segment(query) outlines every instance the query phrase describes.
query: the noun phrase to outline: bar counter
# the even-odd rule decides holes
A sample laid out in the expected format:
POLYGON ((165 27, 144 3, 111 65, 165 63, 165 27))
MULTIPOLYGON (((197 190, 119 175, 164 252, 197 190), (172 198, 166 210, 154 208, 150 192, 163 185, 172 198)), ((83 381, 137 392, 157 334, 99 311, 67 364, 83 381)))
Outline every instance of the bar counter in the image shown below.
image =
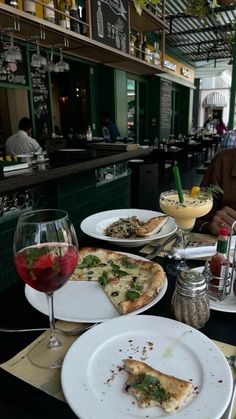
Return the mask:
POLYGON ((2 174, 0 181, 0 193, 10 192, 18 189, 53 181, 63 178, 67 176, 75 175, 79 173, 95 169, 122 161, 127 161, 131 159, 139 159, 147 156, 151 153, 151 149, 147 148, 111 154, 109 155, 95 157, 91 160, 63 163, 56 167, 50 167, 50 165, 46 165, 46 169, 40 170, 40 166, 27 170, 19 170, 6 177, 2 174))
POLYGON ((24 169, 3 174, 0 180, 0 247, 3 252, 0 262, 0 290, 6 289, 18 280, 12 265, 12 245, 17 219, 22 212, 42 208, 58 208, 67 211, 75 227, 79 240, 83 240, 84 235, 80 228, 81 221, 92 214, 103 211, 122 208, 131 208, 131 179, 132 173, 127 163, 131 159, 137 159, 144 158, 150 154, 150 149, 147 148, 115 153, 115 149, 108 154, 102 150, 96 153, 96 157, 90 160, 76 162, 71 160, 63 162, 53 161, 42 164, 33 164, 30 169, 24 169))

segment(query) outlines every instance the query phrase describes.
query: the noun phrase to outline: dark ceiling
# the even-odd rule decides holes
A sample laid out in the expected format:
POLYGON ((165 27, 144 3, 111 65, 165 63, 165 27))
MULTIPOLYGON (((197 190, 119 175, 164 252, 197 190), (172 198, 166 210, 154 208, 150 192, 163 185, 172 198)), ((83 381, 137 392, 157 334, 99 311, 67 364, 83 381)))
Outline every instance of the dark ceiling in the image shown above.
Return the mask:
MULTIPOLYGON (((166 19, 168 24, 168 28, 166 32, 166 44, 171 47, 180 50, 187 60, 194 62, 207 61, 212 60, 227 59, 232 57, 232 44, 228 41, 234 37, 235 24, 236 20, 236 1, 234 5, 224 6, 217 6, 214 10, 214 14, 209 7, 205 20, 194 17, 186 14, 187 0, 165 0, 166 19)), ((161 8, 161 4, 157 7, 161 8)))

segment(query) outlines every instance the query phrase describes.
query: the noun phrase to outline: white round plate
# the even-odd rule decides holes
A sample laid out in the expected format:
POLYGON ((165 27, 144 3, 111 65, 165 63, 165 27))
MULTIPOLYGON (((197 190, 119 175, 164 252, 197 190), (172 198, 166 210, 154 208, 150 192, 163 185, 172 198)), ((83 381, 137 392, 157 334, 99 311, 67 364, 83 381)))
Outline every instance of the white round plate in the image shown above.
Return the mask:
POLYGON ((168 221, 163 227, 160 232, 147 237, 126 239, 122 239, 110 237, 104 235, 104 229, 114 222, 122 218, 127 218, 133 216, 137 216, 140 220, 145 221, 153 217, 166 215, 162 213, 149 210, 137 209, 131 209, 111 210, 98 213, 92 215, 83 220, 80 226, 82 231, 89 236, 93 237, 97 239, 104 240, 112 243, 118 246, 127 247, 138 247, 143 246, 153 240, 168 236, 176 231, 177 227, 173 218, 169 217, 168 221))
MULTIPOLYGON (((223 312, 236 313, 236 298, 233 293, 233 291, 232 291, 230 296, 224 300, 219 302, 215 301, 214 301, 210 299, 210 308, 214 310, 223 312)), ((202 272, 204 268, 205 267, 199 267, 191 269, 200 272, 202 272)))
POLYGON ((208 418, 219 419, 224 412, 230 399, 232 388, 232 376, 230 368, 223 354, 212 341, 200 332, 193 328, 177 321, 161 317, 140 315, 136 316, 121 317, 99 325, 91 329, 76 340, 67 353, 62 368, 61 379, 64 395, 73 412, 81 419, 122 419, 137 418, 204 419, 208 418), (193 382, 194 392, 187 400, 185 404, 172 414, 166 413, 159 407, 139 408, 134 398, 124 392, 127 374, 122 368, 124 359, 130 357, 142 361, 156 369, 170 375, 193 382))
MULTIPOLYGON (((89 323, 98 322, 102 322, 121 316, 107 296, 99 283, 95 281, 68 281, 63 287, 54 293, 54 314, 56 319, 67 321, 89 323)), ((34 289, 26 284, 25 289, 25 294, 28 301, 33 307, 44 314, 48 315, 48 307, 45 294, 34 289)), ((127 315, 133 315, 141 313, 150 308, 162 299, 167 289, 168 283, 166 278, 164 284, 158 295, 147 305, 127 315)), ((126 255, 139 260, 147 260, 139 256, 126 253, 126 255)))

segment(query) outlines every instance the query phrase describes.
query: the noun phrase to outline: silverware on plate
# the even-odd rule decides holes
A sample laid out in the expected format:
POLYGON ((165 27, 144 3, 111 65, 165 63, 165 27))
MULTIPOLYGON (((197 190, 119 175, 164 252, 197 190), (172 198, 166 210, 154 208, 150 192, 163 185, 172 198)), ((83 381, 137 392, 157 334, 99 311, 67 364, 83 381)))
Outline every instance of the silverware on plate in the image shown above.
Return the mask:
POLYGON ((179 236, 175 233, 171 235, 161 244, 154 245, 151 253, 144 257, 149 260, 150 260, 154 259, 157 255, 161 253, 167 245, 173 241, 174 241, 174 245, 179 236))

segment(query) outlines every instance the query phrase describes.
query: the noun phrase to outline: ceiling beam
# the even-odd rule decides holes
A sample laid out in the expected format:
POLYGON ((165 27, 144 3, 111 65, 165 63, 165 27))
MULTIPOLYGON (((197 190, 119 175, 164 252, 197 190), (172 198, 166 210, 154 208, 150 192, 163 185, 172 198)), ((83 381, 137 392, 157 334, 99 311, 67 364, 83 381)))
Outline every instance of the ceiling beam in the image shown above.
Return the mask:
POLYGON ((226 31, 233 31, 234 29, 231 23, 230 24, 220 25, 216 27, 212 26, 213 27, 204 27, 195 29, 191 29, 186 31, 178 32, 173 32, 170 34, 166 34, 167 39, 168 38, 172 37, 189 35, 194 34, 213 32, 218 32, 223 30, 226 31))
MULTIPOLYGON (((186 18, 190 18, 199 19, 199 17, 191 15, 188 14, 183 12, 184 13, 179 13, 166 15, 166 19, 175 19, 186 18)), ((222 6, 216 6, 213 13, 219 13, 223 12, 232 11, 236 10, 236 4, 232 5, 222 6)), ((212 9, 210 9, 210 13, 208 14, 212 15, 212 9)))
POLYGON ((195 46, 199 46, 207 44, 211 44, 211 43, 215 44, 216 43, 221 45, 226 44, 228 44, 229 43, 225 40, 219 39, 215 39, 213 40, 201 41, 191 42, 185 43, 187 42, 181 43, 182 42, 178 43, 178 42, 174 44, 176 47, 185 47, 190 46, 188 47, 195 46))

